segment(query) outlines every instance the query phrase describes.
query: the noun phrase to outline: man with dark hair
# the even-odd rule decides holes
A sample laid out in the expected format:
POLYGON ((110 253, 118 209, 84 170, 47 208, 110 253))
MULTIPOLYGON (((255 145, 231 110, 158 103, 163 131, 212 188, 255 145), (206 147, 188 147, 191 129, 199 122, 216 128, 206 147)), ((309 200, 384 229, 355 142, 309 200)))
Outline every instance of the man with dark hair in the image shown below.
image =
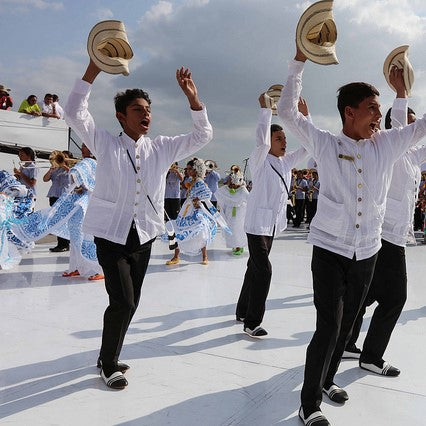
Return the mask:
MULTIPOLYGON (((289 75, 277 106, 278 114, 315 160, 321 177, 321 195, 318 200, 318 210, 310 225, 308 240, 314 245, 311 265, 313 281, 314 301, 317 313, 316 330, 307 349, 304 381, 302 389, 299 416, 306 425, 329 425, 320 408, 323 391, 333 402, 344 403, 348 398, 347 392, 334 383, 334 378, 355 319, 368 292, 380 246, 380 233, 393 165, 404 152, 426 134, 426 117, 405 128, 380 131, 381 114, 378 91, 371 85, 364 83, 351 83, 339 88, 338 105, 343 125, 342 133, 335 135, 318 129, 297 111, 297 104, 302 88, 302 74, 306 56, 298 49, 294 61, 289 62, 289 75)), ((403 84, 402 70, 393 69, 392 81, 403 84)))
POLYGON ((41 116, 41 112, 40 108, 37 103, 37 96, 35 95, 29 95, 27 99, 23 100, 18 110, 19 113, 24 113, 35 116, 41 116))
POLYGON ((43 102, 41 106, 41 110, 42 116, 49 118, 55 118, 59 119, 60 117, 56 110, 56 106, 54 102, 53 95, 49 93, 46 93, 43 102))
POLYGON ((176 71, 176 80, 189 102, 194 128, 191 133, 174 137, 158 136, 152 140, 147 135, 151 122, 151 109, 149 97, 139 89, 127 91, 115 97, 116 116, 124 131, 118 136, 113 136, 105 130, 97 128, 88 108, 88 100, 92 84, 101 70, 91 60, 82 80, 77 80, 65 107, 66 121, 87 145, 98 160, 95 188, 88 207, 84 223, 84 232, 95 236, 98 260, 104 271, 106 289, 109 296, 109 305, 105 311, 102 343, 98 364, 101 369, 101 377, 109 388, 122 389, 128 385, 123 373, 129 367, 118 360, 128 327, 138 305, 143 281, 150 257, 151 246, 156 236, 164 231, 163 210, 166 174, 171 164, 189 156, 207 144, 212 138, 212 129, 204 106, 200 101, 190 70, 182 68, 176 71))
MULTIPOLYGON (((259 96, 260 114, 256 134, 257 140, 255 149, 248 160, 253 182, 253 187, 248 197, 244 229, 247 234, 249 253, 249 258, 243 284, 236 309, 236 320, 244 323, 244 331, 252 337, 261 337, 269 334, 261 325, 265 311, 265 305, 270 286, 272 274, 272 266, 269 260, 269 256, 275 234, 284 231, 287 226, 286 209, 289 189, 291 182, 291 170, 299 162, 306 158, 306 150, 302 148, 293 152, 286 153, 286 137, 282 127, 276 124, 271 125, 272 111, 266 105, 264 94, 259 96)), ((308 114, 306 104, 301 104, 301 108, 308 114)))
MULTIPOLYGON (((421 166, 426 160, 426 145, 411 147, 395 164, 393 168, 392 179, 387 196, 386 207, 381 238, 382 245, 378 253, 374 274, 368 294, 355 322, 353 331, 342 358, 359 359, 360 368, 385 376, 397 376, 401 371, 382 359, 390 339, 391 335, 404 306, 407 296, 407 276, 406 271, 405 248, 408 241, 415 242, 413 227, 413 216, 418 194, 418 189, 421 177, 421 166), (378 303, 374 311, 364 342, 362 351, 355 346, 358 338, 366 308, 376 301, 378 303)), ((390 129, 394 127, 400 128, 417 121, 414 111, 410 108, 403 109, 395 107, 388 110, 385 121, 385 128, 390 129)), ((403 98, 405 87, 396 87, 397 91, 396 102, 403 98)))

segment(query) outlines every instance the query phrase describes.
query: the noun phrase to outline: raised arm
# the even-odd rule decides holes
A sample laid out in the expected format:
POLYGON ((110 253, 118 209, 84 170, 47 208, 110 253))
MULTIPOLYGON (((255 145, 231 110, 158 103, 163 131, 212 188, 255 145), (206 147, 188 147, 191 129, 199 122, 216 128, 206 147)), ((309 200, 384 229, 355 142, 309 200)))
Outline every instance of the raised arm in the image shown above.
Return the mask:
POLYGON ((323 132, 315 127, 310 120, 299 111, 299 100, 302 89, 302 77, 304 64, 306 58, 298 48, 295 58, 289 62, 289 75, 287 81, 284 85, 277 107, 277 111, 287 129, 288 129, 297 137, 301 144, 314 158, 318 158, 321 146, 318 142, 323 132))
POLYGON ((101 70, 91 60, 81 80, 76 80, 72 91, 69 96, 64 109, 67 124, 76 132, 79 137, 89 148, 96 156, 97 150, 95 144, 95 124, 93 118, 88 110, 88 100, 91 90, 91 86, 94 81, 101 70))
POLYGON ((192 74, 190 70, 182 67, 176 71, 176 78, 179 85, 184 93, 188 99, 191 109, 195 111, 200 111, 204 108, 198 97, 198 92, 195 84, 192 78, 192 74))
POLYGON ((249 162, 249 166, 253 175, 256 172, 263 164, 271 147, 271 136, 270 131, 272 115, 272 110, 267 107, 265 102, 264 93, 259 96, 259 101, 260 109, 258 122, 256 130, 256 147, 250 156, 249 162))

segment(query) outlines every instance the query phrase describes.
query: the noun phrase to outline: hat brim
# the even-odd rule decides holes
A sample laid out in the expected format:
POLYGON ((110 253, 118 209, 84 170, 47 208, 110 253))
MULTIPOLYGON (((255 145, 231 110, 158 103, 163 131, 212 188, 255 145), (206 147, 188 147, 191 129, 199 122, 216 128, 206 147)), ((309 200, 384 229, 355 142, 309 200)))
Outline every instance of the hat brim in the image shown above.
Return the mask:
POLYGON ((88 54, 95 64, 103 71, 107 73, 129 75, 129 69, 128 62, 133 56, 133 52, 128 40, 124 25, 121 21, 108 20, 100 22, 93 27, 89 34, 87 44, 88 54))
POLYGON ((296 44, 303 54, 310 60, 315 63, 322 65, 330 65, 339 63, 336 54, 335 45, 337 38, 337 30, 332 12, 333 0, 324 0, 315 3, 308 7, 302 15, 299 20, 296 31, 296 44))
POLYGON ((414 72, 411 64, 408 58, 408 53, 409 45, 404 45, 398 47, 391 51, 389 55, 385 59, 383 67, 383 72, 386 80, 391 89, 396 92, 395 87, 391 84, 390 79, 390 72, 393 66, 395 66, 400 69, 403 69, 403 74, 404 82, 408 97, 411 96, 411 92, 412 86, 414 82, 414 72))

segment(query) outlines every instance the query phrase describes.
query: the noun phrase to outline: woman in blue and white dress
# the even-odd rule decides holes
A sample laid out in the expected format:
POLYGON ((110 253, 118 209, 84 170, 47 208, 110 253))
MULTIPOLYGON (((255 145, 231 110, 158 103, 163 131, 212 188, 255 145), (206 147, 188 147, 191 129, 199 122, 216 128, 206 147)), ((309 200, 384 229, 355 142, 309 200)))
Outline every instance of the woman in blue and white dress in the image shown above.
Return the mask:
POLYGON ((172 259, 165 263, 169 265, 178 264, 180 260, 179 255, 181 253, 193 256, 202 253, 202 265, 208 265, 207 245, 212 242, 217 232, 217 226, 216 221, 212 213, 204 206, 203 201, 210 207, 211 192, 203 180, 205 174, 206 168, 203 160, 195 158, 187 163, 187 170, 192 179, 188 192, 187 197, 173 225, 179 247, 175 249, 175 253, 172 259))
MULTIPOLYGON (((26 241, 36 241, 50 233, 70 240, 70 251, 69 272, 64 272, 63 277, 80 276, 78 275, 89 276, 89 280, 103 279, 102 270, 97 261, 96 248, 92 236, 83 233, 82 226, 85 213, 87 209, 90 194, 93 190, 95 182, 96 160, 87 156, 70 170, 70 176, 71 184, 69 189, 63 193, 51 208, 38 211, 13 226, 12 230, 19 239, 26 241)), ((87 148, 83 145, 82 149, 83 155, 87 148)))

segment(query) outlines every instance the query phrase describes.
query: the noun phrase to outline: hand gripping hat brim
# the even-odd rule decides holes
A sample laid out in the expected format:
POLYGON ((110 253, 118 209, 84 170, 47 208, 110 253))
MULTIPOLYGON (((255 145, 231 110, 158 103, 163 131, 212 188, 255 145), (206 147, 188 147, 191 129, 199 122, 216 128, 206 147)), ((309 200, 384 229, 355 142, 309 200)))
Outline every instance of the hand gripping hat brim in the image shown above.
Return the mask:
POLYGON ((298 47, 307 58, 313 62, 318 64, 325 65, 338 64, 338 60, 336 56, 335 46, 337 38, 337 31, 332 12, 333 0, 325 0, 316 2, 306 9, 299 20, 296 31, 296 43, 298 47))
POLYGON ((101 21, 93 27, 89 34, 87 44, 88 54, 95 64, 103 71, 112 74, 118 74, 129 75, 128 61, 133 57, 133 52, 127 38, 124 24, 120 21, 113 20, 101 21))
POLYGON ((267 108, 268 108, 272 109, 272 113, 273 115, 277 115, 277 109, 276 105, 281 95, 281 92, 284 86, 280 84, 276 84, 269 87, 269 88, 266 92, 264 97, 267 108))
POLYGON ((387 82, 391 88, 395 91, 397 90, 391 85, 389 77, 392 67, 395 66, 400 69, 403 69, 403 75, 406 91, 407 89, 407 95, 411 97, 411 89, 414 82, 414 74, 412 66, 408 58, 408 53, 409 45, 404 45, 394 49, 387 57, 384 63, 383 70, 384 75, 387 82))

